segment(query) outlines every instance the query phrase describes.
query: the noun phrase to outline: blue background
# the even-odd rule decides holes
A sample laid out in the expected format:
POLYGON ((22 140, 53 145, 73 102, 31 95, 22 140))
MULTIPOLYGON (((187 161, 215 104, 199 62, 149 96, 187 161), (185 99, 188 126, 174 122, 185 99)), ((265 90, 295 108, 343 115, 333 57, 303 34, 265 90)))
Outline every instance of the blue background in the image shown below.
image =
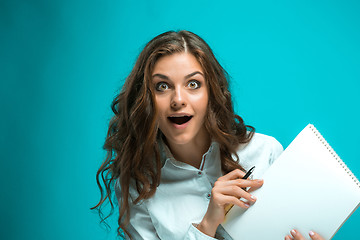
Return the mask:
MULTIPOLYGON (((213 49, 218 59, 232 77, 231 84, 236 111, 259 132, 274 136, 286 147, 296 135, 310 122, 314 124, 356 175, 360 177, 359 149, 360 121, 359 105, 360 75, 360 3, 356 1, 311 1, 307 0, 247 1, 143 1, 117 0, 38 1, 2 0, 0 4, 0 90, 1 118, 0 122, 1 170, 1 209, 0 235, 2 239, 54 239, 115 239, 116 213, 110 220, 111 232, 100 226, 98 216, 88 209, 100 199, 95 180, 95 174, 105 154, 102 147, 111 113, 110 104, 131 68, 142 47, 154 36, 168 30, 188 29, 203 37, 213 49)), ((356 211, 333 239, 352 239, 356 236, 360 220, 360 211, 356 211)), ((334 196, 340 205, 342 196, 334 196)))

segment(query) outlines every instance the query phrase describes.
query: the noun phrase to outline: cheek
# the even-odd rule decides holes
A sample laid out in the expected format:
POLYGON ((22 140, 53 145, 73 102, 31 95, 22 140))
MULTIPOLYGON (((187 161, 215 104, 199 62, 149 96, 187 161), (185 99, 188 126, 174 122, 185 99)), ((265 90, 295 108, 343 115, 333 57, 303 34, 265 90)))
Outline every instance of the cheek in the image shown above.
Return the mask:
POLYGON ((194 106, 197 110, 199 112, 201 112, 205 114, 207 110, 208 104, 208 96, 207 92, 204 92, 203 94, 195 96, 193 100, 194 106))
POLYGON ((166 101, 162 98, 158 96, 155 96, 155 104, 156 108, 159 113, 162 111, 163 111, 164 107, 164 102, 166 101))
POLYGON ((155 99, 155 105, 157 112, 157 116, 158 120, 162 120, 164 118, 164 114, 165 114, 168 107, 167 99, 163 97, 156 96, 155 99))

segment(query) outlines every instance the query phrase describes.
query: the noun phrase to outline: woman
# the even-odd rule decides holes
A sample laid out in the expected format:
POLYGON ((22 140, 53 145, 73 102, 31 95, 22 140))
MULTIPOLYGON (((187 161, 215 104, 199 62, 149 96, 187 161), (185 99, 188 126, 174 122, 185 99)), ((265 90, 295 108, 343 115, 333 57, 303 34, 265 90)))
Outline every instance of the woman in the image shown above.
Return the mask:
MULTIPOLYGON (((187 31, 163 33, 149 42, 141 53, 121 92, 115 99, 111 107, 115 114, 110 123, 108 134, 104 147, 107 151, 107 157, 97 173, 98 184, 101 192, 101 200, 96 207, 100 210, 103 203, 108 199, 112 205, 112 187, 114 186, 119 205, 119 230, 123 230, 126 236, 135 239, 210 239, 218 238, 232 239, 221 226, 226 213, 225 208, 232 204, 246 209, 256 202, 256 197, 242 189, 247 187, 253 190, 262 186, 263 181, 259 179, 243 180, 244 171, 256 165, 255 178, 260 177, 282 151, 282 147, 274 138, 254 132, 254 128, 245 125, 242 119, 234 113, 225 70, 219 64, 208 45, 199 36, 187 31), (105 192, 100 182, 100 178, 105 187, 105 192)), ((284 239, 304 239, 300 233, 292 232, 284 239)), ((311 239, 321 239, 316 233, 311 239)))

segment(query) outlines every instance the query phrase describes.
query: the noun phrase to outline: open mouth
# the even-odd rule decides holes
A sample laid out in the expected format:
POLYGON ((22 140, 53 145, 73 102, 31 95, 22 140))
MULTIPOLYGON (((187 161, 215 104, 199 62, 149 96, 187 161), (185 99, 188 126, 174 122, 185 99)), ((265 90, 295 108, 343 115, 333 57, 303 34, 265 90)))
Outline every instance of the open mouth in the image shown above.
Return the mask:
POLYGON ((191 116, 182 116, 176 117, 172 116, 174 117, 168 117, 169 121, 175 124, 181 125, 186 123, 193 117, 191 116))

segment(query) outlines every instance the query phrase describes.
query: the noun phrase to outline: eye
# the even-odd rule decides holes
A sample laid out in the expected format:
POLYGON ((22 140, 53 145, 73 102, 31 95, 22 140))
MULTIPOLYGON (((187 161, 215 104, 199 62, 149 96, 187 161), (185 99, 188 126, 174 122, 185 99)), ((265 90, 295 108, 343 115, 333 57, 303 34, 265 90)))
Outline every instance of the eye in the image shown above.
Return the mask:
POLYGON ((195 80, 192 80, 188 82, 188 87, 192 89, 196 89, 200 88, 201 84, 200 82, 195 80))
POLYGON ((156 84, 155 88, 157 91, 161 91, 162 92, 168 89, 169 89, 169 87, 167 83, 163 82, 160 82, 156 84))

